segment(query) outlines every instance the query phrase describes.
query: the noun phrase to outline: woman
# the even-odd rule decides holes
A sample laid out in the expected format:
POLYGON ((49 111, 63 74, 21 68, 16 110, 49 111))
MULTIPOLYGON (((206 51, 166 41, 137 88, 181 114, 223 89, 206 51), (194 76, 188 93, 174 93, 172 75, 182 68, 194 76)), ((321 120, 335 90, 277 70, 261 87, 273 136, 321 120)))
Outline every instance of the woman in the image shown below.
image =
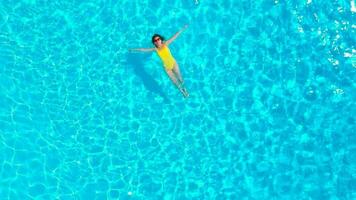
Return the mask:
POLYGON ((172 55, 170 51, 168 46, 189 26, 185 25, 181 30, 176 33, 173 37, 166 41, 163 39, 165 38, 158 34, 154 34, 152 38, 152 43, 156 46, 153 48, 139 48, 131 49, 129 50, 134 51, 149 52, 156 51, 159 56, 163 62, 164 68, 170 79, 183 95, 183 96, 188 98, 189 94, 184 86, 184 82, 181 75, 179 68, 179 66, 172 55))

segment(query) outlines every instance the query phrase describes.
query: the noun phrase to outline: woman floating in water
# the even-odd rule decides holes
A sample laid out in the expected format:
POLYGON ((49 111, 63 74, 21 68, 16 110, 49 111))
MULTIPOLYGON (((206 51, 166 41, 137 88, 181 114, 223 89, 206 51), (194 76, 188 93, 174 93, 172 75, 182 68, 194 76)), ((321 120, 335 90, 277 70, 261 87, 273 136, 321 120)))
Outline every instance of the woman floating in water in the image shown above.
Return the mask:
POLYGON ((172 43, 188 26, 186 25, 172 37, 168 40, 166 42, 162 36, 158 34, 154 34, 152 38, 152 43, 156 46, 153 48, 139 48, 131 49, 129 50, 134 51, 149 52, 156 51, 163 63, 166 72, 174 84, 180 91, 183 95, 183 96, 188 98, 189 94, 184 86, 184 82, 181 75, 179 68, 179 66, 172 55, 168 47, 170 43, 172 43))

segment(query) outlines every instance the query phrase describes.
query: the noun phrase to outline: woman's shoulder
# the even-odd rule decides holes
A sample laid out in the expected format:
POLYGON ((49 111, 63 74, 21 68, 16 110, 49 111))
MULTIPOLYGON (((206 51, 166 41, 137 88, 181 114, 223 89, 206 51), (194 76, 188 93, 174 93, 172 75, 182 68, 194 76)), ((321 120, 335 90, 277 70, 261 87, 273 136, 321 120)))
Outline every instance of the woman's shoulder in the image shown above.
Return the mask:
POLYGON ((166 43, 164 43, 162 47, 163 48, 169 48, 169 45, 166 43))
POLYGON ((160 47, 161 48, 155 47, 156 51, 163 50, 164 48, 168 48, 168 45, 164 44, 160 47))

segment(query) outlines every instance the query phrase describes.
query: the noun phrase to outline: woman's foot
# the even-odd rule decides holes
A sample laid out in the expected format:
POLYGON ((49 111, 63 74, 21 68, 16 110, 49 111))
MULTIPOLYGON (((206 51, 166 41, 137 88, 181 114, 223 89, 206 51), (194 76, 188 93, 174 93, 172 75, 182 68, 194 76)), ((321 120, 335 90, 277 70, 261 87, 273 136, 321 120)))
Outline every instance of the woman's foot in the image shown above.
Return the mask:
POLYGON ((185 98, 189 97, 189 94, 187 90, 185 89, 187 88, 181 88, 181 91, 182 93, 185 98))
POLYGON ((189 94, 187 90, 181 82, 178 86, 177 84, 177 86, 179 90, 183 95, 185 98, 189 97, 189 94))

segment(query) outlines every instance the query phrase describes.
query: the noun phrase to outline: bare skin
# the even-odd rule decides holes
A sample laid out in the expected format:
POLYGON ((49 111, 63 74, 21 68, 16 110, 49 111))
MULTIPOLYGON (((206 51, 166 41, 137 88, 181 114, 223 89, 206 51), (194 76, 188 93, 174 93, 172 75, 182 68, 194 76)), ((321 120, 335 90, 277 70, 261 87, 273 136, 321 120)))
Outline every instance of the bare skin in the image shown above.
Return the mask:
MULTIPOLYGON (((167 74, 173 83, 179 90, 183 95, 185 97, 189 97, 189 93, 188 92, 184 86, 184 82, 182 76, 180 72, 178 63, 176 61, 175 63, 172 70, 164 68, 167 74)), ((130 51, 150 52, 156 51, 157 50, 161 50, 165 45, 167 46, 175 40, 188 26, 186 24, 184 27, 168 40, 164 42, 158 37, 154 38, 154 42, 155 48, 140 48, 130 49, 130 51)))
POLYGON ((188 92, 184 86, 184 82, 180 73, 178 64, 176 62, 175 65, 173 69, 171 70, 165 70, 167 74, 173 83, 179 90, 183 95, 185 97, 189 97, 189 93, 188 92))

